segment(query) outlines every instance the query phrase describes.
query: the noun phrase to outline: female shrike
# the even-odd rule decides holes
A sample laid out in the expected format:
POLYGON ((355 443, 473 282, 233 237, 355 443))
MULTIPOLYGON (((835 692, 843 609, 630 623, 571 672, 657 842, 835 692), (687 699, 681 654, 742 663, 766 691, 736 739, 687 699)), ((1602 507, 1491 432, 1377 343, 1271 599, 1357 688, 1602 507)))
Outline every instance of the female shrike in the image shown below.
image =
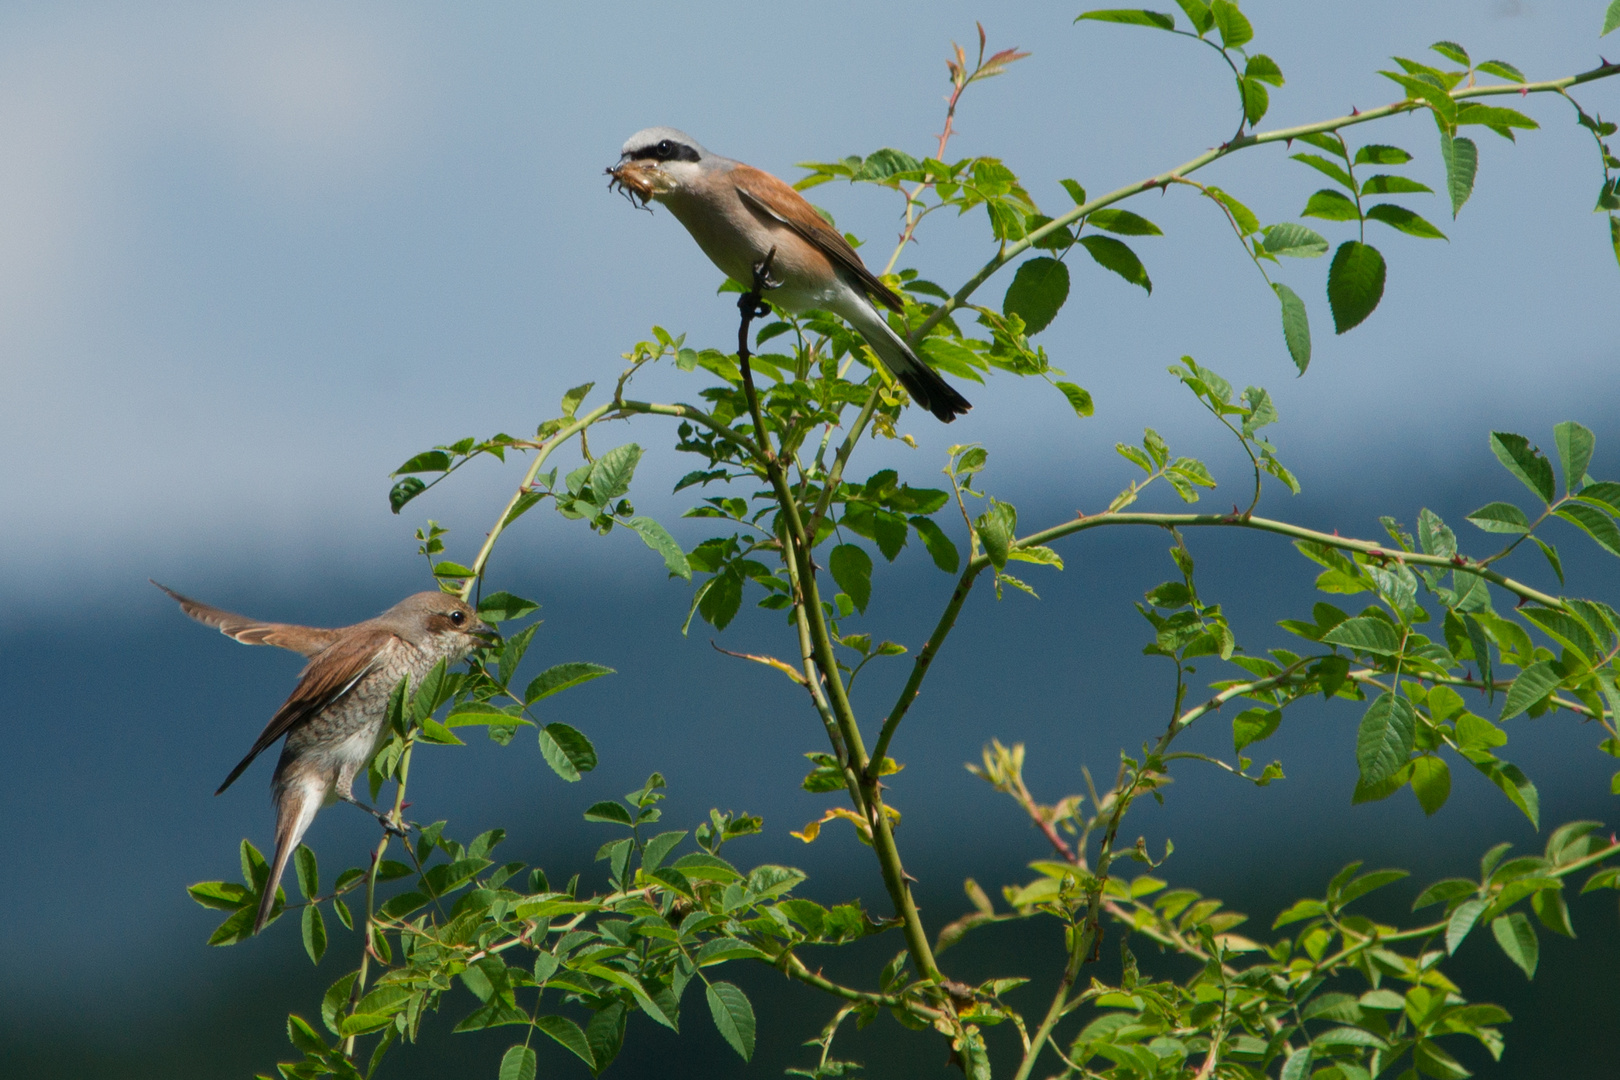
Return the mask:
POLYGON ((710 153, 689 136, 669 127, 652 127, 635 134, 624 145, 619 166, 608 171, 627 189, 664 204, 720 270, 745 287, 753 280, 754 269, 774 248, 769 299, 790 313, 819 308, 842 317, 860 333, 886 367, 921 405, 945 423, 970 409, 972 405, 921 360, 873 305, 874 299, 895 312, 903 312, 903 300, 865 267, 855 250, 787 183, 754 167, 710 153))

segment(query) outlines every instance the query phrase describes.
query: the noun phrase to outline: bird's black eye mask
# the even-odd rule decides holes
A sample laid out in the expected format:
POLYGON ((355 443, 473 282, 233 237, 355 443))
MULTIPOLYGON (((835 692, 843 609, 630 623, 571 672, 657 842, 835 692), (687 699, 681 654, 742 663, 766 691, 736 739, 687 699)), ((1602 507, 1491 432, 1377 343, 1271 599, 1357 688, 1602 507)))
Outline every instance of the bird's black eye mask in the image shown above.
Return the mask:
POLYGON ((692 146, 672 140, 664 139, 654 144, 631 151, 627 156, 634 160, 675 161, 700 162, 700 155, 692 146))

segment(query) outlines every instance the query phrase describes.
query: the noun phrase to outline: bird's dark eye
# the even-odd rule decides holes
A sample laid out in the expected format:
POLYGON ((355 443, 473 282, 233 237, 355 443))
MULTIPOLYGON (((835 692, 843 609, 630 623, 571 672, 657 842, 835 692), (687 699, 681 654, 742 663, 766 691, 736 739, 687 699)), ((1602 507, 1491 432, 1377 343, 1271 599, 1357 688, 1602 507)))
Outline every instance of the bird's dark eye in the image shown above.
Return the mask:
POLYGON ((460 626, 465 622, 465 614, 458 610, 450 613, 449 618, 453 625, 460 626))
POLYGON ((659 158, 667 160, 672 156, 673 147, 670 141, 666 139, 660 141, 655 148, 657 154, 659 158))

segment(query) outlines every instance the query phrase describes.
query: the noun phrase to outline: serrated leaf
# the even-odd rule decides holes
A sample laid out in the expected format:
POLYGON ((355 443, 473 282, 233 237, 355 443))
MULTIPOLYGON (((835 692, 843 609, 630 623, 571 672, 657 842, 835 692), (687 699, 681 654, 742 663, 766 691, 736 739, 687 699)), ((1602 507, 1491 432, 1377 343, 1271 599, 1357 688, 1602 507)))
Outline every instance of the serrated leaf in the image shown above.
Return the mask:
POLYGON ((1077 17, 1075 21, 1090 20, 1142 26, 1164 30, 1173 30, 1175 25, 1173 15, 1142 9, 1101 9, 1083 13, 1077 17))
POLYGON ((1547 503, 1553 502, 1555 493, 1554 474, 1551 462, 1523 436, 1504 432, 1491 432, 1490 443, 1493 453, 1509 471, 1547 503))
POLYGON ((935 565, 947 573, 956 573, 960 563, 960 553, 956 546, 937 524, 930 519, 919 515, 911 517, 909 521, 916 530, 935 565))
POLYGON ((1095 228, 1122 235, 1162 235, 1162 230, 1153 222, 1130 211, 1114 208, 1105 208, 1093 212, 1084 219, 1095 228))
POLYGON ((528 1046, 519 1044, 509 1048, 503 1056, 498 1070, 498 1080, 535 1080, 537 1068, 537 1058, 534 1050, 528 1046))
POLYGON ((525 705, 531 705, 563 691, 606 675, 615 673, 614 669, 590 662, 567 662, 552 667, 536 676, 529 684, 524 694, 525 705))
POLYGON ((1505 955, 1525 973, 1527 978, 1533 978, 1539 959, 1539 942, 1535 929, 1522 912, 1512 912, 1498 917, 1492 921, 1492 932, 1505 955))
POLYGON ((1601 546, 1612 554, 1620 555, 1620 529, 1609 515, 1589 505, 1572 502, 1555 512, 1557 516, 1577 525, 1601 546))
POLYGON ((1384 289, 1386 269, 1384 259, 1377 249, 1358 241, 1347 241, 1338 248, 1329 270, 1327 292, 1337 334, 1343 334, 1365 320, 1378 306, 1384 289))
POLYGON ((1141 287, 1151 295, 1152 283, 1143 265, 1132 249, 1122 242, 1109 237, 1092 234, 1080 237, 1079 242, 1099 265, 1117 274, 1130 283, 1141 287))
POLYGON ((394 484, 389 493, 389 501, 391 512, 397 515, 405 505, 426 489, 426 483, 416 476, 408 476, 394 484))
POLYGON ((480 617, 488 622, 500 622, 517 620, 539 609, 539 604, 504 591, 499 591, 483 597, 480 601, 477 609, 480 617))
POLYGON ((706 997, 716 1026, 729 1045, 746 1061, 750 1060, 755 1047, 755 1018, 750 1002, 742 990, 728 982, 714 982, 706 986, 706 997))
POLYGON ((828 562, 829 571, 841 590, 849 596, 857 611, 864 613, 871 596, 872 559, 864 549, 855 544, 840 544, 833 549, 828 562))
MULTIPOLYGON (((585 1033, 574 1021, 560 1015, 546 1015, 535 1018, 534 1026, 580 1058, 591 1070, 596 1071, 598 1066, 589 1041, 585 1033)), ((504 1076, 500 1080, 507 1080, 504 1076)))
POLYGON ((1068 297, 1070 285, 1069 272, 1065 262, 1049 257, 1039 257, 1028 260, 1020 265, 1004 297, 1003 312, 1007 315, 1018 315, 1025 322, 1025 332, 1030 335, 1036 334, 1048 327, 1068 297))
POLYGON ((1211 0, 1210 9, 1217 30, 1222 40, 1222 46, 1229 49, 1241 47, 1253 38, 1253 28, 1249 21, 1231 0, 1211 0))
POLYGON ((1413 748, 1417 718, 1414 707, 1406 698, 1386 691, 1369 706, 1360 723, 1357 739, 1357 760, 1363 782, 1371 787, 1393 776, 1405 766, 1413 748))
POLYGON ((1521 714, 1556 688, 1562 680, 1551 661, 1540 661, 1521 671, 1508 688, 1501 720, 1505 721, 1521 714))
POLYGON ((1491 903, 1488 899, 1475 897, 1460 904, 1452 913, 1448 920, 1446 935, 1447 952, 1453 954, 1475 925, 1479 916, 1491 903))
POLYGON ((1330 249, 1330 243, 1317 232, 1301 224, 1285 222, 1267 226, 1263 230, 1262 248, 1275 255, 1303 258, 1314 258, 1326 254, 1330 249))
POLYGON ((657 520, 644 516, 635 516, 627 524, 639 535, 647 547, 660 555, 670 574, 691 581, 691 567, 682 549, 669 532, 657 520))
POLYGON ((1292 289, 1281 283, 1273 283, 1273 288, 1280 302, 1282 325, 1286 347, 1299 372, 1303 375, 1310 362, 1312 348, 1307 311, 1302 300, 1292 289))
POLYGON ((310 904, 304 908, 301 922, 303 944, 313 963, 319 963, 327 948, 327 936, 323 918, 318 906, 310 904))
POLYGON ((1368 208, 1365 212, 1366 219, 1379 221, 1407 234, 1422 238, 1448 239, 1444 233, 1423 218, 1408 209, 1393 204, 1381 203, 1368 208))
POLYGON ((1360 214, 1354 201, 1349 197, 1338 191, 1330 189, 1321 189, 1311 195, 1300 215, 1339 221, 1360 221, 1360 214))
POLYGON ((1604 16, 1600 37, 1605 35, 1620 27, 1620 0, 1612 0, 1604 16))
POLYGON ((597 763, 597 755, 590 741, 580 732, 566 724, 554 722, 540 729, 538 735, 541 751, 548 764, 559 776, 570 782, 577 781, 583 773, 593 770, 597 763))
POLYGON ((1451 789, 1451 777, 1449 767, 1443 758, 1433 755, 1426 755, 1415 759, 1410 783, 1421 807, 1426 815, 1431 816, 1441 808, 1449 797, 1451 789))
POLYGON ((1094 405, 1092 398, 1088 391, 1074 383, 1063 381, 1055 381, 1054 384, 1063 394, 1076 415, 1083 418, 1093 415, 1094 405))
POLYGON ((1400 650, 1401 639, 1397 629, 1385 619, 1367 616, 1343 620, 1320 638, 1324 643, 1342 646, 1365 652, 1383 655, 1396 655, 1400 650))
POLYGON ((1590 463, 1595 444, 1595 437, 1590 430, 1577 422, 1565 421, 1554 425, 1555 444, 1559 457, 1567 493, 1573 493, 1580 489, 1590 463))
POLYGON ((1466 519, 1485 531, 1500 533, 1523 533, 1529 531, 1530 521, 1523 511, 1514 504, 1498 501, 1488 504, 1467 515, 1466 519))

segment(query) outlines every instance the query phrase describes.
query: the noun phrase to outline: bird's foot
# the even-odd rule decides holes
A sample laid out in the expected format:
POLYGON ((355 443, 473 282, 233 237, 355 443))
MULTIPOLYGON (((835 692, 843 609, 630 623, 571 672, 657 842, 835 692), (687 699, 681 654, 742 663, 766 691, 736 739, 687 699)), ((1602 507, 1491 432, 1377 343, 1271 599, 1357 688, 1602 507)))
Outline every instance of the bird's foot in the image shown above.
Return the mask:
POLYGON ((408 837, 410 828, 421 828, 414 823, 407 821, 396 822, 391 816, 369 805, 362 802, 351 795, 339 795, 340 799, 358 807, 374 817, 388 834, 404 839, 408 837))

